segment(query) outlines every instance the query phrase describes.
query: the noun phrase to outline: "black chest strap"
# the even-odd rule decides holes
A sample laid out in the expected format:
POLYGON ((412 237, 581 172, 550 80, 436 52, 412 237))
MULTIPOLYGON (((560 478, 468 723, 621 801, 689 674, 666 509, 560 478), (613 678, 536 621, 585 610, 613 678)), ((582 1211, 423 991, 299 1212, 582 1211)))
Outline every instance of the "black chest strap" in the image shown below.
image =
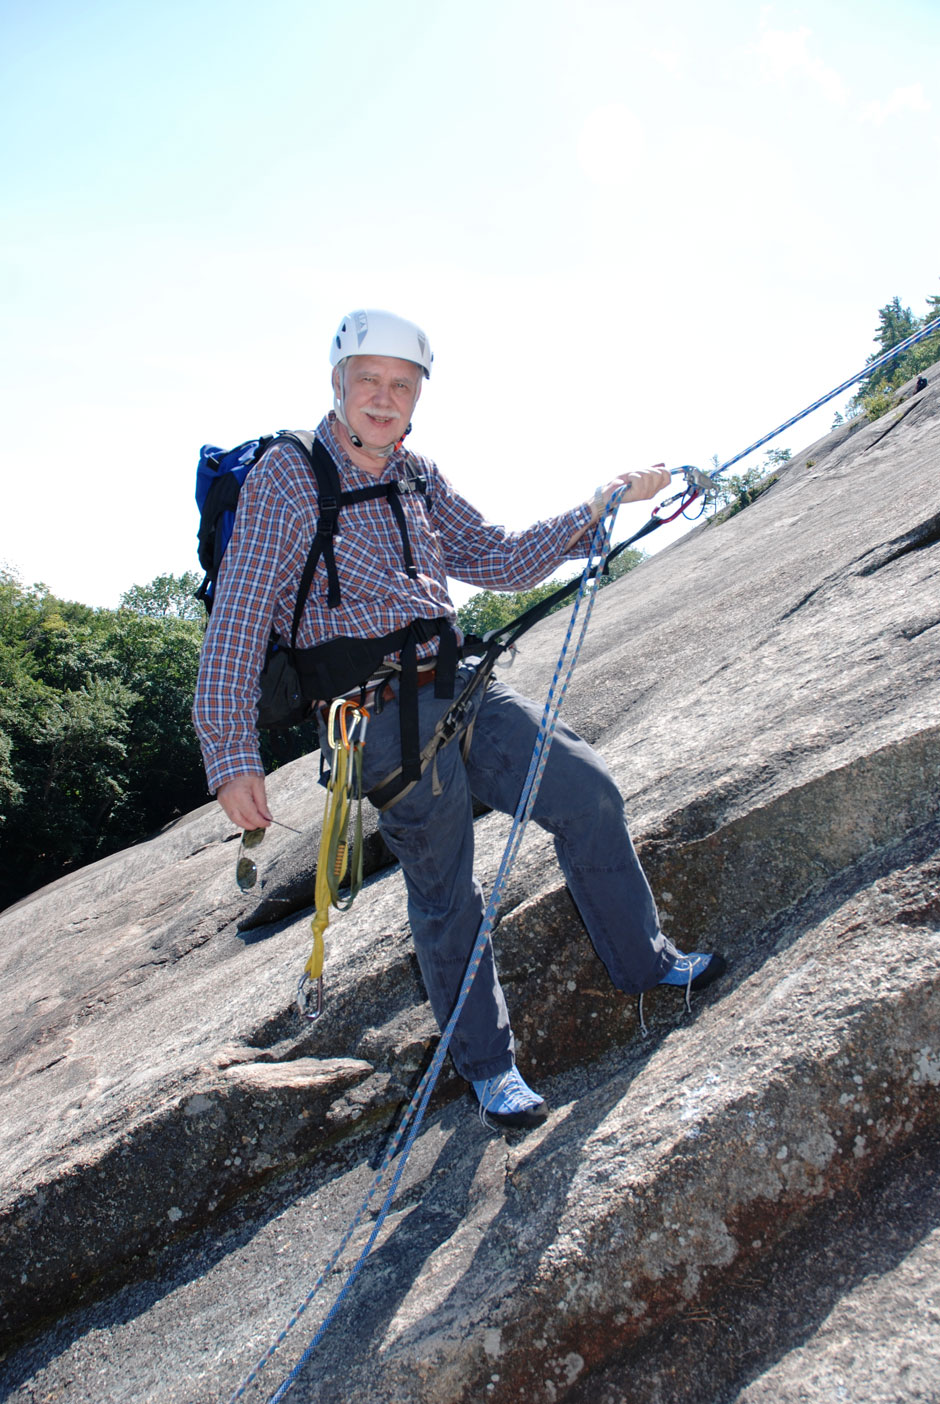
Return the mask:
POLYGON ((316 569, 322 557, 327 575, 327 606, 336 609, 341 603, 341 592, 333 545, 340 509, 346 506, 375 498, 386 498, 397 524, 402 544, 402 558, 406 573, 412 580, 417 577, 401 496, 417 491, 427 498, 428 484, 424 475, 371 485, 346 492, 341 490, 338 471, 330 453, 318 438, 314 438, 310 450, 298 436, 283 433, 279 438, 291 443, 303 453, 317 481, 318 513, 317 528, 301 575, 292 621, 291 646, 296 648, 296 638, 316 569))

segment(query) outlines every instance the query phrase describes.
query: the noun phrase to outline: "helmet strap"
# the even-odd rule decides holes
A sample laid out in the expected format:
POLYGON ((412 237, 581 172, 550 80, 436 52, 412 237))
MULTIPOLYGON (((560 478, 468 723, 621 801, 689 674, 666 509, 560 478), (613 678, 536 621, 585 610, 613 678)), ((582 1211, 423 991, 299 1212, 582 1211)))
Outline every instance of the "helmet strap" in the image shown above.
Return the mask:
POLYGON ((350 427, 346 418, 343 406, 342 399, 338 396, 334 395, 334 409, 337 417, 344 426, 351 441, 356 448, 363 448, 362 442, 350 427))

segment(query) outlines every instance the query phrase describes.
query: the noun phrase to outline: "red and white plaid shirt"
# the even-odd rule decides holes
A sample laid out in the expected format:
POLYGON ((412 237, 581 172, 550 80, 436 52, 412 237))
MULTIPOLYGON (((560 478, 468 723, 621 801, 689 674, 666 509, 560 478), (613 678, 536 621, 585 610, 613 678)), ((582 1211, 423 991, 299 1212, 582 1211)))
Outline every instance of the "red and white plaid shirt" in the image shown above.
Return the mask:
MULTIPOLYGON (((588 503, 516 533, 491 523, 455 491, 431 460, 400 449, 390 456, 378 482, 425 475, 428 496, 415 492, 401 494, 417 576, 414 580, 405 571, 400 533, 387 500, 379 497, 341 508, 333 545, 343 602, 337 609, 327 607, 327 577, 322 561, 317 568, 297 636, 297 647, 308 648, 335 637, 381 637, 417 619, 445 616, 456 624, 456 612, 447 592, 447 575, 487 590, 512 591, 532 588, 565 560, 584 557, 589 534, 566 553, 565 544, 592 519, 588 503)), ((234 530, 219 573, 215 600, 204 641, 193 714, 211 792, 241 773, 262 773, 255 722, 260 676, 271 629, 288 641, 300 578, 316 528, 318 511, 315 477, 296 446, 276 443, 249 473, 241 490, 234 530)), ((336 462, 343 491, 372 485, 377 480, 353 464, 335 438, 333 413, 323 419, 315 432, 336 462)), ((433 654, 433 642, 418 653, 433 654)))

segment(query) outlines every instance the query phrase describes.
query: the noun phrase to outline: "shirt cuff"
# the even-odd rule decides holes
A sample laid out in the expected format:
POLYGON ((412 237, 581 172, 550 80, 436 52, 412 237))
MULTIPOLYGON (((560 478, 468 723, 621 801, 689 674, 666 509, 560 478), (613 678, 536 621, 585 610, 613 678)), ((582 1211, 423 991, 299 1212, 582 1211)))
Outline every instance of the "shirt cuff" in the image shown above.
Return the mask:
POLYGON ((214 796, 224 783, 241 775, 251 774, 264 776, 264 770, 261 764, 257 748, 246 745, 242 747, 223 750, 213 753, 204 753, 204 762, 209 790, 214 796))
POLYGON ((566 540, 581 530, 583 534, 570 549, 564 552, 562 559, 582 559, 588 555, 594 521, 592 508, 590 503, 585 503, 567 513, 565 518, 570 524, 570 529, 567 533, 566 540))

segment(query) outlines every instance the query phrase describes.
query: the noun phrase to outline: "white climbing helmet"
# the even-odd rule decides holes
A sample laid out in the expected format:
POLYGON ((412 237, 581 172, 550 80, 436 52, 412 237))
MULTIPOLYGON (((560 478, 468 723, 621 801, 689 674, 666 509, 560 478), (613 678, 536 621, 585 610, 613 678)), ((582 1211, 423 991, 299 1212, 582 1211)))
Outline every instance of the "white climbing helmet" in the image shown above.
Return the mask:
POLYGON ((386 356, 411 361, 421 367, 425 377, 429 378, 433 358, 427 336, 416 324, 386 311, 375 309, 356 309, 344 317, 331 343, 330 362, 334 367, 349 356, 362 355, 386 356))

